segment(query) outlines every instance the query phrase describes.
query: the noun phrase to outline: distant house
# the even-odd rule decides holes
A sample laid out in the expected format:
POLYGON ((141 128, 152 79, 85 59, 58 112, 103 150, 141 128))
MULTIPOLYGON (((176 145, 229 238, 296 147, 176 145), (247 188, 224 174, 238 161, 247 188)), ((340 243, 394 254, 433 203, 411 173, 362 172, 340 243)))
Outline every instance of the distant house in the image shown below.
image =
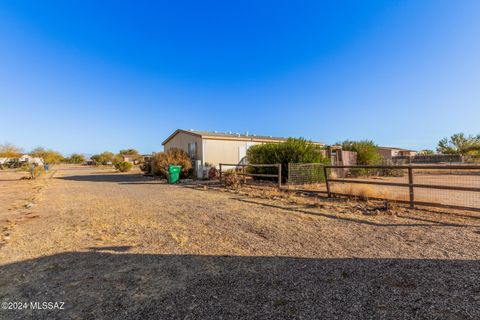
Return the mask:
POLYGON ((127 162, 129 162, 133 164, 137 164, 139 163, 139 159, 143 156, 140 156, 137 154, 133 155, 121 155, 122 159, 122 161, 127 162))
POLYGON ((417 153, 417 151, 407 149, 392 147, 379 147, 379 152, 382 157, 387 160, 391 160, 393 157, 402 156, 408 157, 411 156, 415 156, 417 153))
POLYGON ((0 158, 0 166, 4 165, 11 161, 12 158, 11 158, 4 157, 0 158))
POLYGON ((42 166, 44 165, 44 161, 43 158, 37 157, 33 157, 29 155, 25 154, 24 154, 17 160, 21 163, 35 164, 36 165, 42 166))
POLYGON ((19 162, 26 163, 30 163, 30 161, 34 158, 29 155, 25 154, 21 156, 18 160, 19 162))
POLYGON ((286 141, 288 139, 283 137, 259 136, 246 133, 244 134, 228 132, 217 132, 194 130, 185 130, 179 129, 174 132, 166 139, 162 143, 165 151, 174 148, 181 149, 188 153, 191 158, 200 161, 202 166, 208 164, 216 166, 220 163, 237 164, 241 163, 245 159, 248 148, 254 145, 266 143, 277 143, 286 141))

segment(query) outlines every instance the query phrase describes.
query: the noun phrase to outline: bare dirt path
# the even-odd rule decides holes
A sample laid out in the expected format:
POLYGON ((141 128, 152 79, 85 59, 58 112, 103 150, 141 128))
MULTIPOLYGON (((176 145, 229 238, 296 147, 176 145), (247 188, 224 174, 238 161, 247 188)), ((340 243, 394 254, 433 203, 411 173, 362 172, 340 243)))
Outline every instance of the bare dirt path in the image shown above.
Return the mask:
POLYGON ((480 317, 480 216, 468 213, 463 216, 417 212, 390 215, 368 216, 328 206, 313 206, 181 186, 170 186, 134 173, 125 174, 85 167, 59 167, 35 208, 38 217, 17 225, 0 251, 0 301, 65 301, 65 310, 0 310, 1 319, 63 319, 104 318, 108 319, 183 318, 271 318, 429 318, 474 319, 480 317))

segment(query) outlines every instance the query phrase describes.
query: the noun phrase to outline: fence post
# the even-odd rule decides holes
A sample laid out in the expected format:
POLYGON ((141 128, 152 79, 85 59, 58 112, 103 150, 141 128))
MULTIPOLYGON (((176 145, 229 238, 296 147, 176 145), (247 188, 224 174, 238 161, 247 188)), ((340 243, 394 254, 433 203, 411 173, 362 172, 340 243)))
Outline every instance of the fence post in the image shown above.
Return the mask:
POLYGON ((222 165, 220 162, 219 167, 219 181, 221 184, 222 180, 222 165))
POLYGON ((246 172, 246 165, 243 165, 242 167, 243 179, 243 183, 246 184, 246 174, 245 176, 246 172))
POLYGON ((282 177, 282 165, 280 164, 277 165, 278 169, 278 188, 281 189, 282 177))
POLYGON ((329 198, 331 198, 331 195, 329 181, 327 171, 327 170, 326 166, 323 166, 324 174, 326 185, 327 193, 329 198))
POLYGON ((409 187, 409 192, 410 208, 413 209, 414 209, 414 195, 413 178, 413 171, 412 167, 409 167, 408 169, 409 187))

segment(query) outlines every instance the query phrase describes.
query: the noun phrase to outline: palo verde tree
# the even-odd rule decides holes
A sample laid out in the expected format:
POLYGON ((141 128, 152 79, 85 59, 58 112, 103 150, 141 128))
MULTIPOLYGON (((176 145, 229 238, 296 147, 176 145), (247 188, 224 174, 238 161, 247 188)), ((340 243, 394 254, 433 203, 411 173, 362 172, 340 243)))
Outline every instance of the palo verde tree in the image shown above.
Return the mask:
POLYGON ((119 154, 122 155, 139 155, 139 152, 135 149, 132 148, 128 149, 123 149, 119 151, 119 154))
POLYGON ((437 151, 440 153, 445 154, 474 155, 480 154, 480 135, 475 136, 471 135, 467 136, 463 133, 458 133, 453 135, 449 138, 444 138, 440 140, 437 147, 437 151))
POLYGON ((21 155, 22 151, 22 149, 10 143, 5 143, 0 145, 0 157, 13 158, 18 157, 21 155))
POLYGON ((38 157, 43 158, 45 164, 57 164, 64 161, 65 160, 64 156, 60 153, 56 151, 49 149, 48 150, 42 147, 37 147, 30 152, 30 155, 34 157, 38 157))

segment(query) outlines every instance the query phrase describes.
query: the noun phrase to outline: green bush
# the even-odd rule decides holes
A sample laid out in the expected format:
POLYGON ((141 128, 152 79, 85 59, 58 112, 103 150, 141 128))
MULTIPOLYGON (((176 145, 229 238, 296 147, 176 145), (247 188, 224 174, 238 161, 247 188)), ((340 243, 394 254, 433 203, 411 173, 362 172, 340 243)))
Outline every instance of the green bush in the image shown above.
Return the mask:
MULTIPOLYGON (((285 142, 279 143, 268 143, 259 145, 255 145, 249 148, 247 152, 247 159, 250 164, 282 164, 282 180, 285 182, 288 175, 288 163, 321 163, 330 164, 330 160, 322 155, 320 146, 313 143, 302 138, 288 138, 285 142)), ((248 172, 267 174, 277 174, 277 168, 254 168, 250 167, 248 172)))
POLYGON ((150 161, 151 173, 165 178, 167 177, 168 166, 171 164, 181 166, 180 178, 190 178, 193 174, 192 161, 186 152, 180 149, 172 148, 165 152, 160 152, 155 154, 150 161))
POLYGON ((106 165, 110 162, 113 162, 114 158, 114 154, 111 152, 105 151, 105 152, 91 156, 91 158, 95 163, 97 165, 106 165))
POLYGON ((65 160, 69 163, 76 164, 81 164, 85 162, 85 157, 81 154, 74 153, 68 158, 65 160))
POLYGON ((131 170, 133 165, 129 162, 118 162, 115 164, 115 168, 120 172, 127 172, 131 170))
MULTIPOLYGON (((348 151, 353 151, 357 153, 357 165, 379 165, 382 161, 382 157, 379 152, 378 146, 374 142, 369 140, 351 141, 348 140, 341 143, 342 149, 348 151)), ((378 169, 364 169, 361 168, 357 169, 351 169, 349 172, 350 175, 355 176, 369 176, 373 175, 377 173, 378 169)))

